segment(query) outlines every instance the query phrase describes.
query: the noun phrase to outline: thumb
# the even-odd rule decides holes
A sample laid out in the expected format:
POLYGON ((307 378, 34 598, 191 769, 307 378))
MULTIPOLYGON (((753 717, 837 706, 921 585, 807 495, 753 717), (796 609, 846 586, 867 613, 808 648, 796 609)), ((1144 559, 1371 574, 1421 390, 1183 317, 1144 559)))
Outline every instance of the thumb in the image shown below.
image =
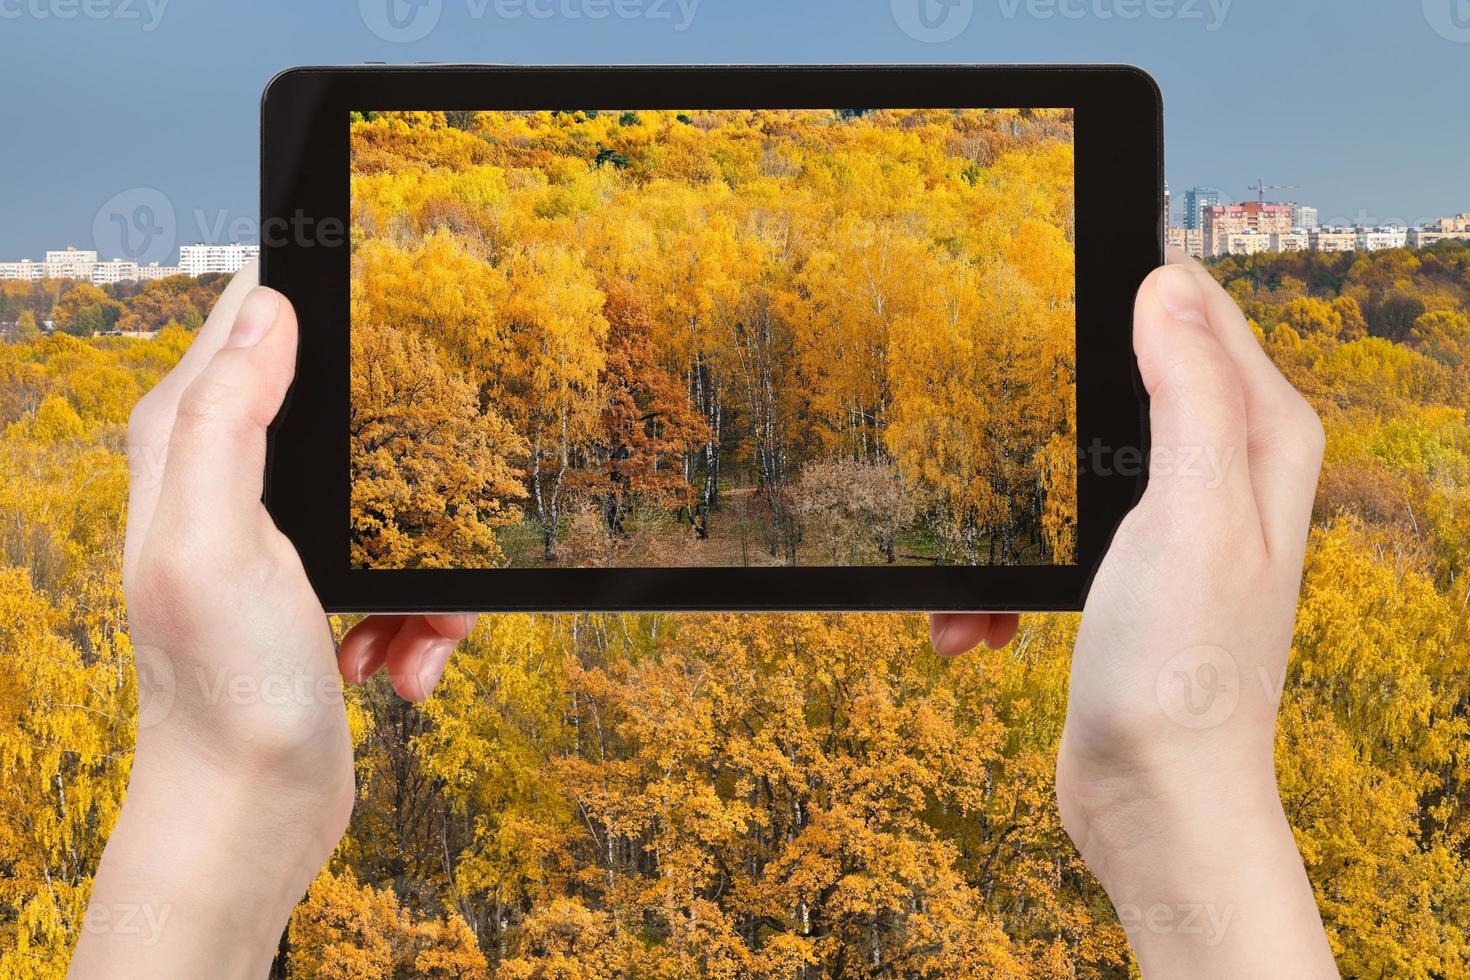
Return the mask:
POLYGON ((1150 396, 1150 470, 1145 502, 1164 506, 1182 521, 1179 526, 1223 530, 1254 516, 1255 508, 1248 471, 1246 410, 1242 383, 1234 362, 1210 326, 1204 294, 1194 276, 1183 267, 1169 266, 1155 271, 1141 287, 1135 310, 1134 343, 1141 375, 1150 396))
POLYGON ((289 301, 272 289, 257 286, 244 298, 225 342, 180 397, 168 447, 159 505, 161 514, 196 533, 207 530, 230 535, 258 517, 263 486, 267 428, 279 410, 294 373, 298 323, 289 301))

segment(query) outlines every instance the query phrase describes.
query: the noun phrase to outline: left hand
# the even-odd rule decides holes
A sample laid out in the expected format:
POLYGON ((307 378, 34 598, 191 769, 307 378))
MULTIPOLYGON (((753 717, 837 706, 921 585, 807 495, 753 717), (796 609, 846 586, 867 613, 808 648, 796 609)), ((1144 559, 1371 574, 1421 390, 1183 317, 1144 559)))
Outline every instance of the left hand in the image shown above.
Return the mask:
POLYGON ((257 287, 254 264, 235 276, 180 364, 135 407, 129 429, 131 484, 123 579, 139 679, 139 731, 127 795, 97 874, 85 927, 71 967, 73 976, 258 976, 266 974, 290 912, 342 837, 354 800, 353 756, 339 674, 356 684, 386 664, 398 693, 414 701, 429 696, 452 649, 475 626, 472 616, 403 616, 366 619, 336 649, 330 625, 295 553, 261 504, 267 427, 279 409, 294 372, 298 325, 290 302, 273 290, 257 287), (151 908, 162 932, 154 937, 104 928, 118 908, 151 908))

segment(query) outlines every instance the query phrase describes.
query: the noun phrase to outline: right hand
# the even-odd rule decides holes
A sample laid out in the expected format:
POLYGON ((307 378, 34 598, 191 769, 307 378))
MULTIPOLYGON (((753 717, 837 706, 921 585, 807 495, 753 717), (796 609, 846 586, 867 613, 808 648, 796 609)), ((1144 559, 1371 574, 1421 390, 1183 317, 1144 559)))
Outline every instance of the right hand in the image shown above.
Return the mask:
MULTIPOLYGON (((1145 975, 1206 977, 1337 976, 1312 894, 1277 794, 1273 761, 1274 725, 1289 652, 1312 505, 1325 440, 1315 412, 1271 364, 1234 301, 1202 266, 1177 251, 1140 288, 1134 317, 1134 348, 1151 401, 1152 469, 1145 497, 1121 524, 1089 593, 1074 652, 1067 718, 1057 760, 1057 799, 1065 828, 1115 904, 1145 975)), ((1012 626, 994 616, 948 624, 936 648, 949 655, 984 638, 1003 639, 1012 626)))

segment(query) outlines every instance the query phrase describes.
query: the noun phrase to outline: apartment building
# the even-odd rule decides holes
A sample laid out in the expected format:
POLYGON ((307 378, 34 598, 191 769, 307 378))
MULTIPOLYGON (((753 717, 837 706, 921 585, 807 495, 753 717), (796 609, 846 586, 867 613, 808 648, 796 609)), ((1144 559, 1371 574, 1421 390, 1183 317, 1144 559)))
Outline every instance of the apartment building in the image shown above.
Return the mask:
POLYGON ((1356 236, 1355 248, 1359 251, 1374 251, 1405 248, 1407 244, 1408 229, 1399 227, 1378 227, 1376 228, 1359 228, 1355 230, 1356 236))
POLYGON ((1433 230, 1453 237, 1461 237, 1470 236, 1470 211, 1453 217, 1439 219, 1432 227, 1433 230))
POLYGON ((1248 233, 1265 235, 1269 241, 1269 235, 1292 232, 1293 228, 1293 206, 1289 204, 1247 202, 1234 205, 1216 205, 1207 209, 1204 215, 1204 249, 1206 256, 1213 257, 1232 253, 1229 247, 1230 236, 1248 233))
POLYGON ((96 250, 79 250, 72 246, 62 250, 48 250, 45 254, 43 275, 45 278, 90 281, 93 269, 97 263, 98 257, 96 250))
POLYGON ((212 273, 235 273, 259 255, 259 245, 215 245, 202 243, 180 247, 179 269, 183 274, 197 276, 212 273))
POLYGON ((1357 235, 1355 230, 1329 227, 1325 227, 1309 232, 1310 247, 1314 251, 1331 253, 1344 252, 1351 252, 1357 249, 1357 235))
POLYGON ((1270 235, 1271 245, 1271 250, 1275 252, 1292 252, 1307 251, 1311 249, 1311 239, 1309 231, 1302 228, 1298 228, 1288 232, 1277 232, 1270 235))
POLYGON ((1226 234, 1223 241, 1223 251, 1218 254, 1239 255, 1248 255, 1268 252, 1272 250, 1273 235, 1268 233, 1256 231, 1239 231, 1226 234))
POLYGON ((95 285, 113 284, 126 281, 136 281, 138 277, 138 266, 135 261, 119 259, 115 259, 107 261, 97 262, 91 268, 90 281, 95 285))
POLYGON ((1194 258, 1199 259, 1204 258, 1203 241, 1203 232, 1198 229, 1188 229, 1181 227, 1168 227, 1167 232, 1167 245, 1181 249, 1194 258))
POLYGON ((147 265, 141 265, 137 267, 137 280, 143 282, 161 279, 181 274, 179 266, 163 266, 156 262, 152 262, 147 265))
POLYGON ((24 259, 14 262, 0 262, 0 280, 16 280, 31 281, 45 278, 45 263, 24 259))

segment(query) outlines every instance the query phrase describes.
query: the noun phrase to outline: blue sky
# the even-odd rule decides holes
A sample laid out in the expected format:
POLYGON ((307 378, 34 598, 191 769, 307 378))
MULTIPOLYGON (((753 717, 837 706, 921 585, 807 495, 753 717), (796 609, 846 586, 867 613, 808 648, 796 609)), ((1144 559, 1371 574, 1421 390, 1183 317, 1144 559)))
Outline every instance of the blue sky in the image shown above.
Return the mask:
POLYGON ((1214 185, 1238 199, 1256 177, 1301 188, 1272 194, 1318 204, 1324 219, 1413 222, 1470 209, 1470 131, 1463 97, 1470 74, 1470 0, 806 0, 185 0, 0 0, 0 90, 6 93, 0 149, 0 260, 27 257, 68 244, 114 251, 105 215, 120 210, 136 217, 138 202, 173 212, 167 241, 247 239, 257 209, 258 95, 269 76, 287 65, 382 61, 643 62, 1132 62, 1156 74, 1166 96, 1168 172, 1176 196, 1193 183, 1214 185), (410 34, 434 25, 417 41, 392 41, 397 22, 410 34), (400 5, 396 22, 385 17, 387 2, 427 4, 423 11, 400 5))

